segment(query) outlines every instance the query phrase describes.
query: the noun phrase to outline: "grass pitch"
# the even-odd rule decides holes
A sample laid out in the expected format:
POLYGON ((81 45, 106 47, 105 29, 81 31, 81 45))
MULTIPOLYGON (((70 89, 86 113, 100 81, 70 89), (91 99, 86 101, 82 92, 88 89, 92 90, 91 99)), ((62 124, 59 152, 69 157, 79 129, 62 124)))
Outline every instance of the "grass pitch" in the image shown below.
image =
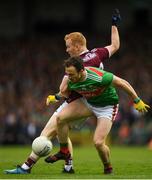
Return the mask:
MULTIPOLYGON (((63 161, 57 162, 54 164, 46 164, 43 159, 40 159, 38 163, 33 167, 31 174, 25 175, 8 175, 3 173, 3 170, 15 168, 15 165, 23 163, 30 151, 30 147, 22 146, 11 146, 7 147, 0 147, 0 179, 152 179, 152 151, 145 147, 111 147, 111 159, 114 169, 114 173, 110 175, 103 175, 103 168, 101 164, 96 151, 94 147, 90 146, 84 147, 74 147, 74 164, 75 174, 65 174, 61 173, 63 165, 63 161)), ((52 153, 58 151, 55 147, 52 153)))

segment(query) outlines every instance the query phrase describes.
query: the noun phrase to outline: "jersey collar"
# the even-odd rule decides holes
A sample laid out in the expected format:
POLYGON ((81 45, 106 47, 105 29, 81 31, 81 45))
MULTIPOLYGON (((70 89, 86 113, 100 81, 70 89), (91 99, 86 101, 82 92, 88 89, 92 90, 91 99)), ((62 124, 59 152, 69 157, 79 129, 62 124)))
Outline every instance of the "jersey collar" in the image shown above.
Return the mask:
POLYGON ((81 55, 87 53, 89 50, 88 49, 84 51, 83 51, 78 55, 81 55))

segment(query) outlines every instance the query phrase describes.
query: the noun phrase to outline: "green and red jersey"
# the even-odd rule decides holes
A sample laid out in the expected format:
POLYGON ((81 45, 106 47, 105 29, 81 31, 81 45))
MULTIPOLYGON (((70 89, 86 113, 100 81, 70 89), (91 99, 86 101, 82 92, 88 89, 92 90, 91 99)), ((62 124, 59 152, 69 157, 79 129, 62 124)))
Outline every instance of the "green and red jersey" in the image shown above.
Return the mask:
POLYGON ((92 67, 87 67, 86 69, 85 67, 86 73, 86 79, 83 81, 75 83, 69 80, 68 85, 69 90, 72 90, 77 92, 87 99, 88 103, 95 106, 101 106, 101 107, 109 105, 113 105, 118 104, 118 96, 115 88, 111 85, 113 78, 113 74, 102 70, 98 68, 92 67))

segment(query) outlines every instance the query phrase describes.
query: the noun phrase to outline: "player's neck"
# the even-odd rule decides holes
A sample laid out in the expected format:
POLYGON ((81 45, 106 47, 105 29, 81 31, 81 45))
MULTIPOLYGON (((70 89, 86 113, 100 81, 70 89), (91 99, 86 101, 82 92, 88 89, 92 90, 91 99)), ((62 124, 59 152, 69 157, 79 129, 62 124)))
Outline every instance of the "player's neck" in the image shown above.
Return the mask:
POLYGON ((80 52, 79 55, 81 55, 89 51, 86 47, 83 47, 80 52))

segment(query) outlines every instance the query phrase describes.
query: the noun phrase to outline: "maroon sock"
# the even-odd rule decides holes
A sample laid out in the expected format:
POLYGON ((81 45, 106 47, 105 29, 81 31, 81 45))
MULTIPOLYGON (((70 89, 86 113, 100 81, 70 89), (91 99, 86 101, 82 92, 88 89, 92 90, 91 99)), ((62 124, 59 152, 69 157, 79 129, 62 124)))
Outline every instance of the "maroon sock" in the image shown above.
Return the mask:
POLYGON ((72 165, 72 158, 69 158, 71 159, 65 160, 65 165, 72 165))
POLYGON ((68 144, 69 143, 60 143, 60 150, 61 152, 66 154, 69 153, 68 144))
POLYGON ((29 167, 31 168, 36 162, 31 158, 30 157, 26 160, 25 164, 29 167))

